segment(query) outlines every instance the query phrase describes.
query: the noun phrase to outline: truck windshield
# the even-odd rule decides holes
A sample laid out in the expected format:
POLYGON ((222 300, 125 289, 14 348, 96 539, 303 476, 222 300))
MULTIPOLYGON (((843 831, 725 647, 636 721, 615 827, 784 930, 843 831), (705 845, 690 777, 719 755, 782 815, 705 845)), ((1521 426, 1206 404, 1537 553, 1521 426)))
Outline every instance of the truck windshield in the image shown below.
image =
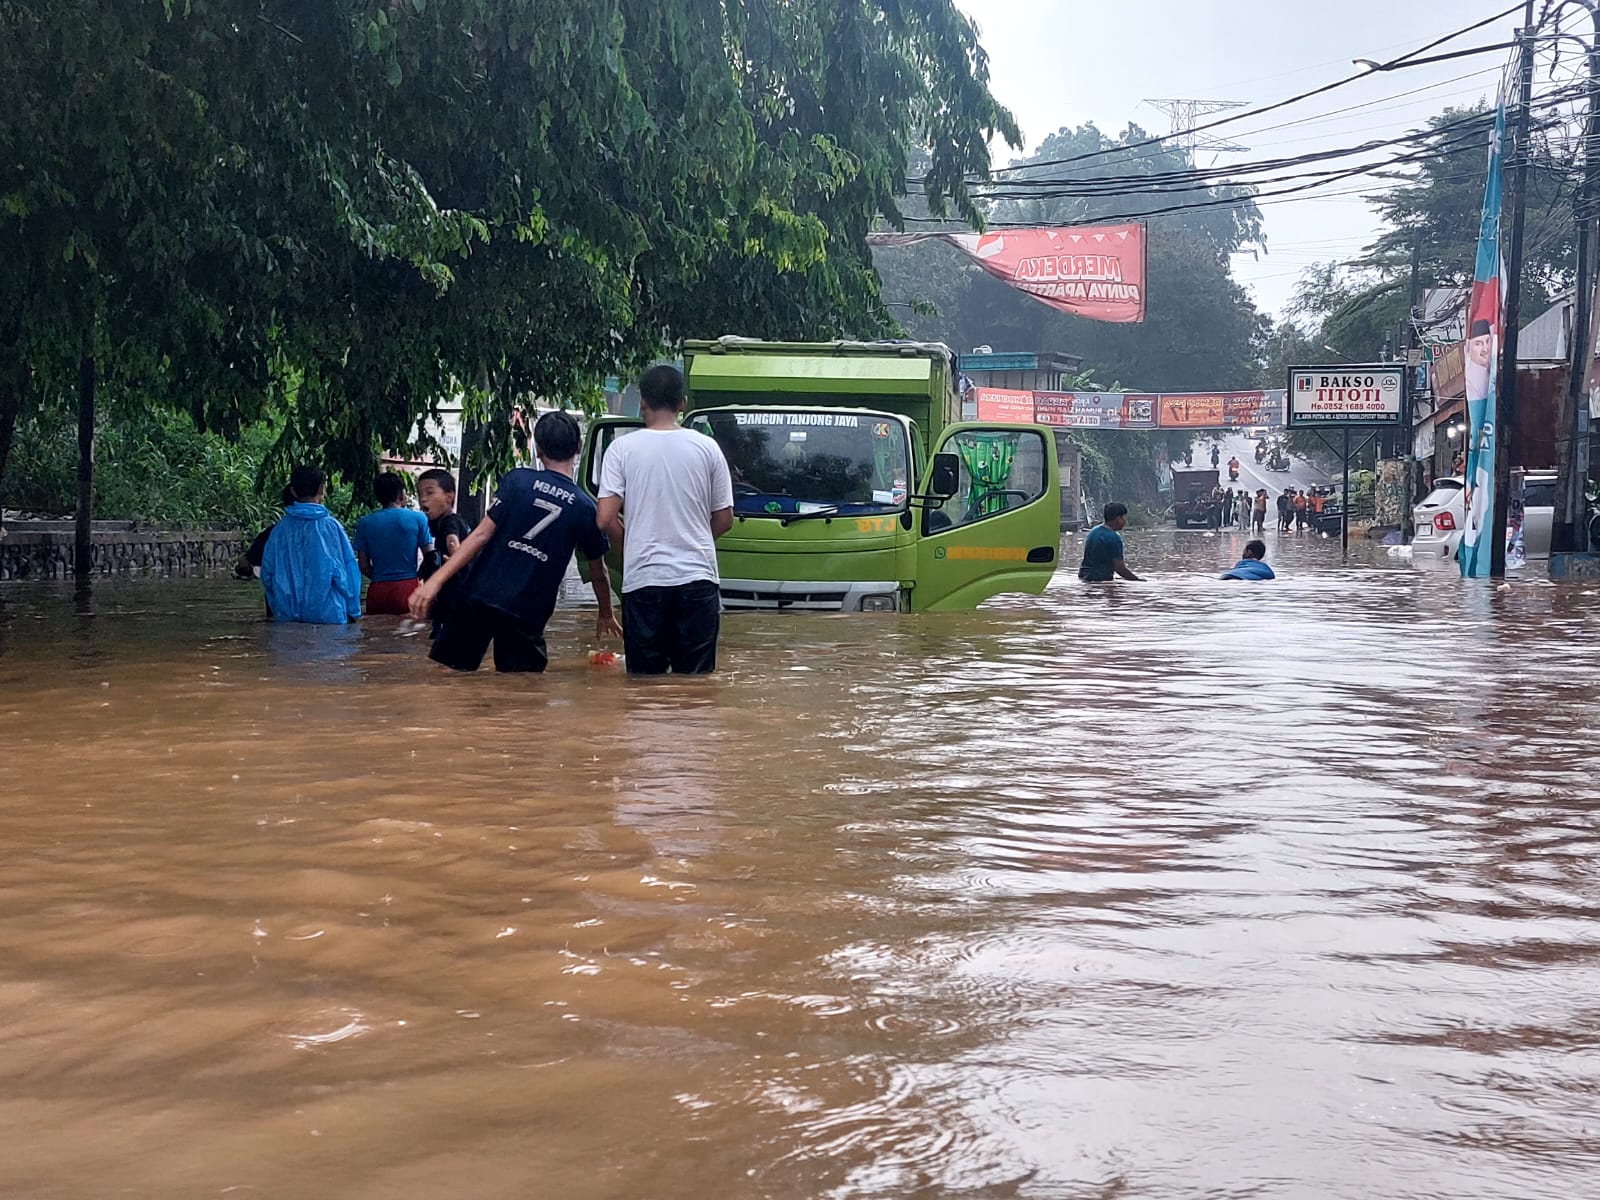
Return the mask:
POLYGON ((833 509, 844 515, 900 510, 907 502, 909 474, 908 438, 901 421, 873 415, 798 409, 781 411, 711 411, 692 415, 688 427, 713 437, 727 458, 733 483, 735 512, 743 515, 781 517, 833 509))

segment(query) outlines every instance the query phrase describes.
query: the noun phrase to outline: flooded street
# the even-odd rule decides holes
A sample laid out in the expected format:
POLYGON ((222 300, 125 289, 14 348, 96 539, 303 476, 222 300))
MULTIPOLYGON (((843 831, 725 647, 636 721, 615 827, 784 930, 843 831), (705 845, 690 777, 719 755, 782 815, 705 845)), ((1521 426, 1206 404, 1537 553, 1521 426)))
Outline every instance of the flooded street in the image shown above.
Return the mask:
POLYGON ((448 676, 384 617, 347 630, 269 625, 254 587, 229 581, 108 581, 85 602, 38 583, 0 587, 0 862, 0 1195, 12 1198, 287 1197, 392 1200, 1008 1197, 1084 1200, 1561 1198, 1593 1196, 1600 1167, 1600 782, 1596 775, 1600 594, 1585 584, 1474 585, 1414 572, 1373 546, 1267 536, 1276 584, 1221 583, 1244 537, 1129 533, 1129 563, 1147 583, 1085 587, 1066 569, 1043 598, 1006 597, 973 614, 729 617, 713 681, 634 680, 586 665, 590 615, 558 611, 547 677, 448 676))

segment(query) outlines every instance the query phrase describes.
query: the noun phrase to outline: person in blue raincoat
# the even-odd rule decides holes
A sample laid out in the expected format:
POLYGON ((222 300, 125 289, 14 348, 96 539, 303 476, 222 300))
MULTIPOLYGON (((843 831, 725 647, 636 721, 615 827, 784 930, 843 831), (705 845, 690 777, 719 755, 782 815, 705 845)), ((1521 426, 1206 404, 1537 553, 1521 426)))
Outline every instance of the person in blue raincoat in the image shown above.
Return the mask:
POLYGON ((1244 556, 1235 567, 1220 577, 1226 580, 1239 580, 1254 581, 1275 579, 1275 573, 1264 561, 1266 550, 1265 542, 1259 540, 1250 540, 1244 548, 1244 556))
POLYGON ((288 507, 268 539, 262 556, 261 577, 270 609, 276 620, 318 624, 345 624, 361 617, 361 577, 355 553, 343 526, 323 505, 326 479, 322 469, 302 465, 293 471, 289 485, 297 501, 288 507))

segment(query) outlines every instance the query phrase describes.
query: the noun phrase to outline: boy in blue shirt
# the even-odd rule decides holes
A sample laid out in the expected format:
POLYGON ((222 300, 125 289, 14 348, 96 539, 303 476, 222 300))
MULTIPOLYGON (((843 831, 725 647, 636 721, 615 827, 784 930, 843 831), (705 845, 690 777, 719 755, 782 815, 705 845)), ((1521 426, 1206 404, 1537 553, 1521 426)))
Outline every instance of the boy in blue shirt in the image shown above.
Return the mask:
POLYGON ((443 615, 429 657, 456 670, 475 671, 492 643, 497 672, 542 672, 548 663, 543 633, 575 550, 584 554, 599 607, 597 638, 623 636, 614 614, 610 584, 604 557, 610 545, 597 524, 595 502, 577 486, 573 475, 582 437, 576 420, 568 413, 552 412, 541 416, 534 429, 535 448, 546 469, 517 468, 503 478, 486 516, 459 547, 412 595, 409 611, 419 621, 427 617, 441 589, 470 564, 474 564, 457 597, 443 615))
POLYGON ((343 624, 361 617, 361 577, 355 554, 342 524, 323 506, 326 478, 321 469, 304 464, 293 471, 289 485, 296 499, 273 529, 262 553, 261 576, 269 608, 276 620, 320 624, 343 624))
POLYGON ((1275 579, 1275 573, 1264 561, 1266 550, 1265 542, 1259 540, 1251 540, 1245 546, 1243 559, 1231 570, 1223 574, 1221 578, 1227 580, 1245 580, 1254 581, 1275 579))
POLYGON ((433 541, 426 516, 404 505, 404 485, 401 477, 391 471, 377 476, 374 491, 383 508, 362 518, 357 524, 354 545, 361 571, 372 580, 367 597, 367 614, 405 614, 409 612, 409 598, 418 586, 419 555, 432 557, 433 541))
POLYGON ((1114 502, 1106 505, 1103 511, 1104 522, 1092 529, 1085 539, 1082 562, 1078 573, 1080 580, 1088 582, 1106 582, 1118 577, 1138 582, 1139 577, 1126 567, 1124 556, 1124 544, 1119 532, 1127 525, 1127 509, 1125 505, 1114 502))

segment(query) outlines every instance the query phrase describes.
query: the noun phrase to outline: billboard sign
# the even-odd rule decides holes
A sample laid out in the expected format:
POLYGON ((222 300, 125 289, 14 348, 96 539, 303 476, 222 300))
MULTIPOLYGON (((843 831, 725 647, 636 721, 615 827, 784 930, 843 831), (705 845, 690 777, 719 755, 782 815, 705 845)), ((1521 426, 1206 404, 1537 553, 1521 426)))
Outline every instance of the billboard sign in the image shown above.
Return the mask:
POLYGON ((1153 398, 1159 402, 1159 426, 1164 429, 1222 429, 1262 426, 1275 427, 1284 424, 1284 393, 1274 389, 1242 392, 1165 393, 1153 398))
POLYGON ((980 420, 1033 423, 1062 428, 1125 430, 1184 429, 1188 430, 1243 429, 1261 426, 1276 427, 1284 425, 1285 393, 1280 388, 1243 392, 1143 393, 1031 391, 1018 389, 974 388, 971 394, 976 397, 975 418, 980 420))
POLYGON ((1118 323, 1143 322, 1146 308, 1146 228, 1140 223, 1107 225, 1004 229, 980 233, 927 232, 919 233, 871 233, 866 239, 871 246, 904 246, 937 239, 960 249, 988 274, 1054 308, 1087 319, 1118 323))
POLYGON ((1291 368, 1288 380, 1288 426, 1293 427, 1323 427, 1396 425, 1401 424, 1407 371, 1403 364, 1342 364, 1335 366, 1291 368))
POLYGON ((1036 423, 1047 425, 1091 429, 1149 430, 1155 428, 1154 397, 1120 393, 1035 391, 1033 395, 1036 423))

